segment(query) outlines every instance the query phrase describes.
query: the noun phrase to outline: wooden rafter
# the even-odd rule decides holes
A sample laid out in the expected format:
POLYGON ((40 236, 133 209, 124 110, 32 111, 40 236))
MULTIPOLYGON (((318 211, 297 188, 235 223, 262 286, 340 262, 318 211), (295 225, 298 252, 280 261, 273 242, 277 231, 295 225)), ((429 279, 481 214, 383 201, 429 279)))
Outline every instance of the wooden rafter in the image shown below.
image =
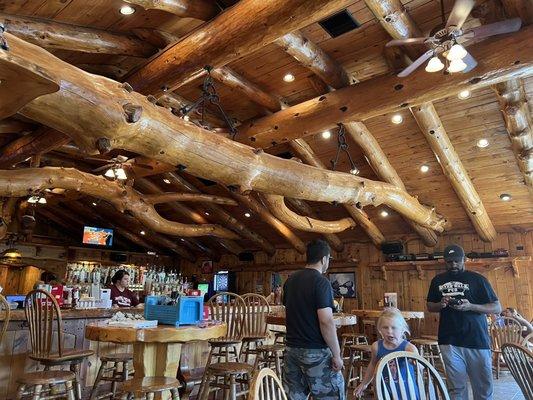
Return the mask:
POLYGON ((58 92, 40 97, 30 102, 20 111, 22 115, 66 133, 80 146, 92 152, 101 138, 108 139, 111 147, 129 150, 167 163, 184 165, 193 175, 208 177, 220 183, 239 187, 244 192, 250 190, 318 201, 336 201, 340 203, 358 203, 362 206, 384 204, 423 225, 439 231, 445 229, 446 221, 432 210, 423 206, 415 199, 393 185, 369 180, 346 174, 314 168, 267 154, 206 131, 173 115, 165 109, 155 105, 142 96, 130 90, 127 85, 121 85, 109 79, 88 74, 56 58, 44 50, 6 33, 12 49, 8 52, 0 51, 0 60, 6 60, 11 67, 26 70, 29 63, 33 69, 37 66, 54 79, 61 77, 62 87, 58 92), (89 95, 93 101, 86 102, 89 95))
POLYGON ((443 170, 443 172, 450 182, 467 213, 481 239, 485 241, 492 241, 496 239, 496 231, 472 182, 467 172, 454 148, 432 103, 425 103, 419 106, 412 107, 411 111, 443 170))
POLYGON ((203 20, 208 20, 214 17, 219 11, 215 1, 213 0, 124 0, 128 3, 141 6, 146 9, 156 9, 165 11, 183 17, 188 17, 203 20))
POLYGON ((214 67, 221 67, 244 55, 249 54, 284 35, 325 17, 349 4, 348 0, 271 0, 267 2, 258 0, 245 0, 239 2, 192 32, 179 42, 162 52, 136 71, 125 78, 137 91, 147 94, 160 95, 165 88, 174 89, 202 75, 206 63, 214 67), (266 23, 269 29, 263 29, 266 23))
POLYGON ((407 107, 455 95, 464 89, 473 90, 513 78, 518 78, 530 75, 533 68, 533 43, 530 39, 533 32, 533 27, 525 27, 517 33, 495 37, 469 47, 469 51, 477 60, 484 60, 474 70, 465 74, 428 74, 422 68, 405 78, 399 78, 395 76, 386 76, 365 81, 318 97, 242 125, 237 136, 240 141, 262 148, 267 148, 273 145, 314 134, 335 127, 338 122, 361 121, 387 113, 400 111, 407 107))
POLYGON ((233 206, 237 205, 237 202, 233 200, 226 197, 216 196, 212 195, 189 193, 159 193, 161 194, 144 195, 143 198, 146 202, 153 204, 157 204, 173 202, 179 201, 192 202, 202 202, 233 206))
POLYGON ((524 178, 524 182, 529 188, 531 193, 533 193, 533 124, 524 87, 523 80, 510 80, 493 86, 493 88, 497 95, 515 156, 516 160, 524 178))

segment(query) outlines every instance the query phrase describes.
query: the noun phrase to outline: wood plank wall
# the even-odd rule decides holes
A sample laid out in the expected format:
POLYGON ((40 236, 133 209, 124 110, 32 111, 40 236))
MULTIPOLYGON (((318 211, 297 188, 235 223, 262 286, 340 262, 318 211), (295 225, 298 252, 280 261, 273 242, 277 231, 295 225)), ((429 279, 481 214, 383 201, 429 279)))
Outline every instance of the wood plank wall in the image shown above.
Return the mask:
MULTIPOLYGON (((398 292, 399 308, 406 310, 424 311, 427 292, 431 279, 437 274, 443 271, 442 267, 430 267, 425 270, 421 280, 418 276, 418 272, 413 267, 389 268, 387 272, 387 281, 382 279, 383 274, 378 267, 369 266, 383 261, 383 256, 372 244, 358 243, 348 243, 343 252, 333 255, 338 260, 354 258, 359 261, 352 267, 343 268, 342 272, 356 271, 357 280, 357 299, 345 299, 344 311, 348 311, 355 308, 379 309, 379 303, 385 292, 398 292)), ((533 261, 519 265, 519 277, 514 276, 510 266, 503 266, 499 269, 478 271, 488 278, 501 301, 503 307, 516 307, 529 321, 533 316, 533 261)), ((533 256, 533 232, 527 233, 501 233, 493 243, 483 243, 476 234, 451 235, 440 237, 438 246, 434 249, 426 247, 417 239, 412 239, 406 242, 407 253, 417 254, 427 252, 442 251, 447 244, 459 244, 468 252, 488 252, 501 248, 509 250, 510 256, 533 256)), ((255 253, 255 263, 239 262, 235 256, 225 256, 214 266, 216 270, 237 269, 237 292, 242 293, 254 291, 258 284, 263 286, 263 294, 268 294, 270 287, 271 271, 254 271, 254 265, 272 263, 272 265, 284 264, 304 261, 305 257, 291 250, 279 250, 272 261, 262 252, 255 253)), ((436 335, 439 315, 427 313, 422 328, 424 334, 436 335)), ((182 263, 182 273, 189 275, 200 275, 198 266, 190 263, 182 263)))

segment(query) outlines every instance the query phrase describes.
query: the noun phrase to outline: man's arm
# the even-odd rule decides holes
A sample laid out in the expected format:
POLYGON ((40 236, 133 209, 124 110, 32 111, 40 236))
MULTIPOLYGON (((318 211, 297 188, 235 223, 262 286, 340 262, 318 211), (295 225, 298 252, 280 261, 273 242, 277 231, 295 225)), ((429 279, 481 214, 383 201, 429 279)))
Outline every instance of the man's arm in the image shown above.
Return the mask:
POLYGON ((464 298, 462 304, 451 306, 453 308, 460 311, 471 311, 483 314, 499 314, 502 309, 501 305, 499 301, 483 304, 473 304, 464 298))
POLYGON ((340 349, 336 329, 333 318, 333 313, 331 307, 325 307, 317 310, 320 328, 321 333, 326 343, 331 351, 333 356, 332 365, 333 370, 338 371, 342 369, 343 362, 340 353, 340 349))
POLYGON ((440 302, 433 302, 427 301, 426 305, 429 312, 438 312, 447 306, 450 299, 451 298, 447 296, 443 296, 440 302))

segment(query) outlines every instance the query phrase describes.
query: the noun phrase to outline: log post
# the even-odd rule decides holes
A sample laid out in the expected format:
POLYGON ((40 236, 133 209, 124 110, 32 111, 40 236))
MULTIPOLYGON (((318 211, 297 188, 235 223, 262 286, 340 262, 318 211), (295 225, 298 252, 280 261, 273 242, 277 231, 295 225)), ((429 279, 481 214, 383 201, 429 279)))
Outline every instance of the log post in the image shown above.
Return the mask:
POLYGON ((530 193, 533 193, 533 124, 528 106, 523 80, 509 80, 493 86, 498 98, 503 116, 517 163, 524 178, 524 183, 529 187, 530 193))
POLYGON ((187 17, 194 18, 206 21, 214 17, 219 11, 215 0, 124 0, 128 3, 138 5, 146 9, 153 9, 162 10, 179 16, 185 18, 187 17))
MULTIPOLYGON (((371 167, 380 179, 384 181, 395 185, 403 190, 406 190, 404 183, 394 168, 390 163, 386 155, 377 141, 364 124, 360 122, 351 122, 344 124, 346 131, 349 135, 358 145, 363 151, 371 167)), ((436 234, 431 230, 414 223, 412 220, 405 220, 419 235, 426 246, 432 247, 436 245, 438 239, 436 234)))
MULTIPOLYGON (((286 201, 299 213, 307 216, 314 217, 315 215, 311 207, 304 201, 299 199, 287 198, 286 201)), ((329 233, 322 234, 326 240, 330 245, 332 249, 338 252, 342 252, 344 249, 344 245, 340 238, 335 234, 329 233)), ((356 222, 352 221, 354 224, 356 222)))
MULTIPOLYGON (((236 219, 219 206, 212 204, 205 204, 204 208, 219 221, 225 226, 229 227, 243 237, 248 239, 260 246, 267 254, 271 256, 275 254, 275 248, 270 242, 255 232, 250 230, 243 223, 236 219)), ((182 190, 194 193, 201 193, 200 190, 191 183, 176 173, 168 173, 163 175, 166 178, 170 180, 172 184, 177 185, 182 190)))
POLYGON ((428 142, 442 168, 443 172, 449 180, 457 195, 463 205, 479 236, 485 241, 489 242, 495 240, 497 234, 493 225, 475 188, 452 144, 432 103, 426 103, 419 106, 411 108, 411 111, 428 142))
POLYGON ((0 23, 4 24, 6 31, 22 39, 48 49, 58 49, 90 53, 97 53, 141 57, 151 57, 157 50, 154 46, 133 36, 115 33, 103 30, 78 26, 31 17, 0 14, 0 23))
POLYGON ((189 82, 202 75, 206 63, 216 68, 221 67, 272 42, 283 35, 308 25, 313 22, 321 19, 350 4, 349 0, 271 0, 267 2, 260 0, 245 0, 239 2, 189 34, 181 41, 166 49, 130 75, 125 78, 137 91, 146 94, 160 95, 165 87, 172 90, 189 82), (268 29, 264 29, 265 23, 268 29))
POLYGON ((291 229, 267 210, 262 204, 250 195, 244 195, 231 191, 232 196, 239 202, 256 214, 273 228, 284 238, 301 254, 305 254, 306 250, 306 247, 303 241, 297 237, 291 229))
MULTIPOLYGON (((364 211, 353 204, 343 204, 343 206, 349 214, 363 229, 371 239, 375 246, 379 247, 385 240, 384 236, 376 225, 372 222, 364 211)), ((291 147, 304 162, 317 168, 327 169, 326 167, 322 162, 315 154, 309 145, 302 139, 297 139, 290 142, 291 147)))

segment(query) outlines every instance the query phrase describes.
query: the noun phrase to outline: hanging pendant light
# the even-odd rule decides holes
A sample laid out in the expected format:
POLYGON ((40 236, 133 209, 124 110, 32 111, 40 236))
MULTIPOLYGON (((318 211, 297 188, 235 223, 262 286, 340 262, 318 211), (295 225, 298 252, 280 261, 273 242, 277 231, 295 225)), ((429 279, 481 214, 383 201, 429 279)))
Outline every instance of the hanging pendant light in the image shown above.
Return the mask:
POLYGON ((458 44, 454 44, 450 49, 446 55, 446 57, 449 61, 460 60, 464 58, 468 54, 466 50, 462 45, 458 44))
POLYGON ((425 68, 426 73, 427 72, 437 72, 443 69, 444 65, 441 61, 438 56, 433 56, 429 61, 425 68))
POLYGON ((461 72, 467 68, 467 66, 461 59, 452 60, 447 70, 448 72, 453 73, 461 72))

